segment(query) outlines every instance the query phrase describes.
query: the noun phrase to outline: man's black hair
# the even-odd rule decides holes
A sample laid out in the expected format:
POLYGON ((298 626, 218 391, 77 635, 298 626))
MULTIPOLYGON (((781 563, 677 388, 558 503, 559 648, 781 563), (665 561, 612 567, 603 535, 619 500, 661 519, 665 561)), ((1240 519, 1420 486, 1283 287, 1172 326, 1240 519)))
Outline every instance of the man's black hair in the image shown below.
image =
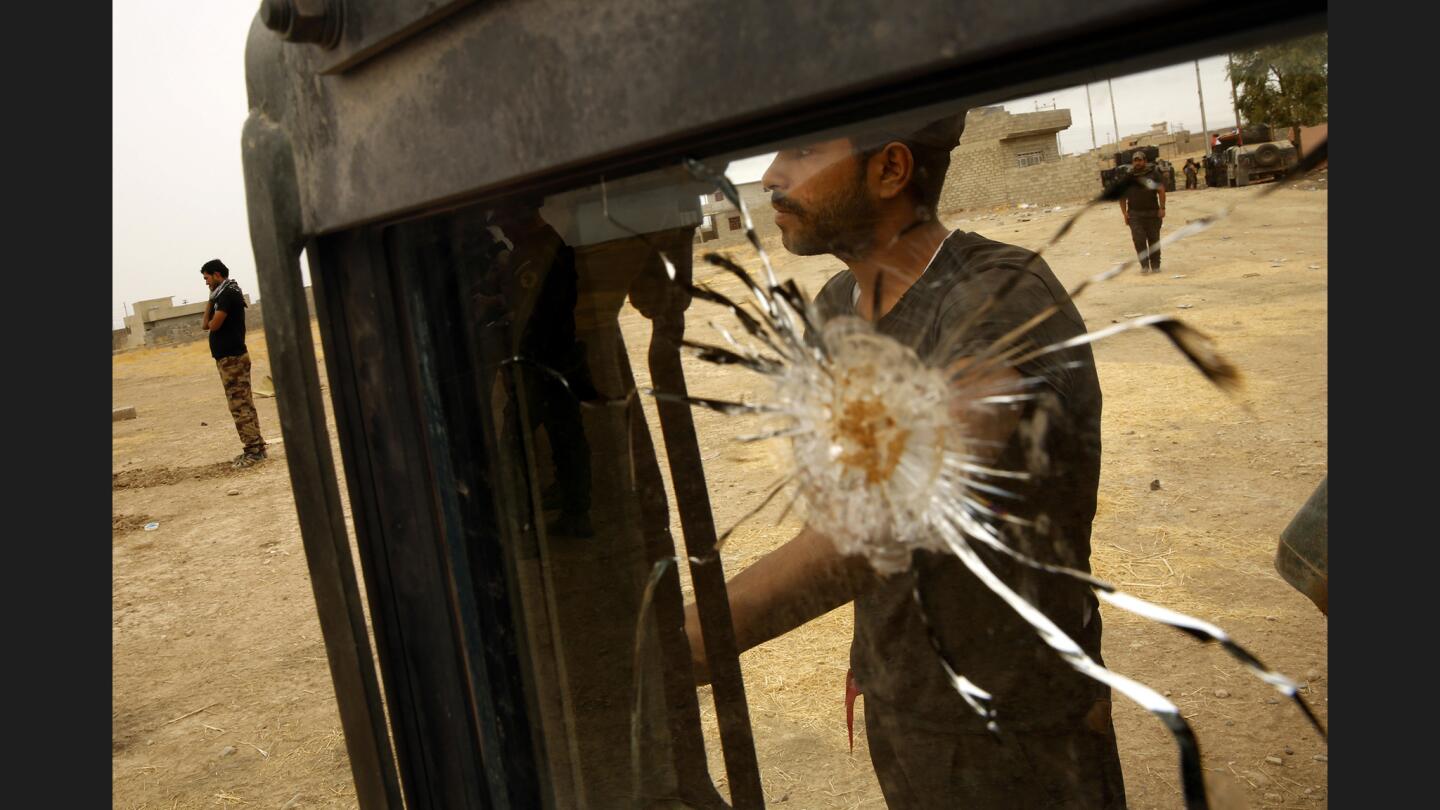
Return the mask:
POLYGON ((899 133, 881 128, 858 135, 855 139, 862 162, 877 153, 888 143, 900 142, 911 152, 914 163, 914 175, 907 189, 928 212, 931 218, 935 218, 944 183, 951 161, 951 152, 958 144, 965 125, 966 111, 959 112, 928 124, 913 132, 899 133))
POLYGON ((218 259, 212 259, 203 264, 201 270, 201 274, 217 274, 224 278, 228 278, 229 274, 229 270, 223 262, 218 259))
POLYGON ((911 151, 914 162, 914 175, 909 187, 916 199, 934 218, 951 161, 951 151, 920 144, 907 140, 900 141, 911 151))

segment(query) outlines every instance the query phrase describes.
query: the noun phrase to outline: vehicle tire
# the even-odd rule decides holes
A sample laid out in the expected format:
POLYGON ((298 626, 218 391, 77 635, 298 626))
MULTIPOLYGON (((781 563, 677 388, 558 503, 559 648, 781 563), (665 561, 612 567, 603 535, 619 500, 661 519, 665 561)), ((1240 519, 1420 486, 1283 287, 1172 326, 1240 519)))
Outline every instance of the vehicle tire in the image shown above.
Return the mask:
POLYGON ((1280 147, 1270 142, 1259 146, 1252 155, 1252 159, 1255 164, 1259 166, 1266 167, 1274 166, 1279 163, 1281 156, 1280 147))

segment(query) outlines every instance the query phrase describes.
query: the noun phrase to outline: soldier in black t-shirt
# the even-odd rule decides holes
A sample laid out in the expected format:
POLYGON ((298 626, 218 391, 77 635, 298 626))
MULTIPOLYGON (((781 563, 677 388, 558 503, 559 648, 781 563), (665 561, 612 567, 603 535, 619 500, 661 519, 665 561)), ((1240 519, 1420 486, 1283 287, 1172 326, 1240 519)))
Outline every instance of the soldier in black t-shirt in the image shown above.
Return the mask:
MULTIPOLYGON (((809 527, 735 577, 729 583, 732 618, 740 650, 756 646, 852 600, 856 611, 850 664, 863 695, 869 751, 889 807, 1123 808, 1125 796, 1106 688, 1078 674, 1040 640, 1036 632, 953 555, 918 551, 904 573, 881 577, 860 556, 841 556, 827 537, 809 527), (941 647, 959 672, 993 695, 999 732, 993 735, 958 694, 937 657, 914 597, 918 594, 941 647)), ((1037 347, 1086 333, 1083 320, 1051 270, 1030 251, 945 227, 934 215, 950 156, 963 128, 963 114, 909 133, 880 132, 781 150, 764 177, 785 247, 794 254, 832 254, 848 266, 827 283, 815 300, 821 317, 859 316, 936 367, 962 365, 1050 305, 1059 310, 1025 335, 1037 347), (996 304, 989 299, 1019 273, 1013 290, 996 304)), ((1088 570, 1100 467, 1100 390, 1090 349, 1083 347, 1047 355, 988 375, 996 388, 1033 379, 1038 400, 966 423, 975 454, 995 469, 1029 471, 1003 506, 1026 522, 1002 529, 1011 546, 1042 561, 1088 570), (1042 406, 1050 425, 1041 438, 1026 428, 1042 406)), ((1085 586, 1017 565, 987 548, 976 549, 989 569, 1041 610, 1098 662, 1102 635, 1097 601, 1085 586)), ((685 623, 699 680, 709 679, 694 606, 685 623)))
POLYGON ((1132 158, 1131 175, 1137 179, 1144 178, 1154 182, 1155 189, 1138 182, 1131 184, 1120 199, 1119 203, 1125 223, 1129 226, 1134 246, 1140 260, 1141 274, 1159 273, 1161 256, 1159 244, 1161 224, 1165 214, 1166 193, 1163 179, 1157 171, 1147 165, 1146 156, 1141 152, 1136 152, 1132 158))
POLYGON ((201 325, 208 333, 210 350, 216 362, 227 399, 244 451, 232 461, 236 468, 251 466, 267 457, 266 445, 261 435, 252 395, 250 378, 251 364, 246 345, 245 309, 247 305, 237 283, 229 278, 229 270, 219 259, 213 259, 202 266, 201 273, 211 291, 201 325))

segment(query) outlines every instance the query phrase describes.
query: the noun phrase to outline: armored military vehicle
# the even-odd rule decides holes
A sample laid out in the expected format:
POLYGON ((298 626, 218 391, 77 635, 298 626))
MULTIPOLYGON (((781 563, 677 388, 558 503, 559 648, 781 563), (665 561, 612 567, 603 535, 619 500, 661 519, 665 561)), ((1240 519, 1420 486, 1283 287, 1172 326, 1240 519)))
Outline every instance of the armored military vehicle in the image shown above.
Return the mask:
POLYGON ((1298 162, 1298 150, 1290 140, 1279 140, 1260 143, 1229 147, 1224 154, 1228 184, 1233 187, 1241 187, 1267 179, 1277 179, 1298 162))
POLYGON ((1155 169, 1163 180, 1166 192, 1172 192, 1176 190, 1175 169, 1170 162, 1159 157, 1159 149, 1155 146, 1141 146, 1128 148, 1113 154, 1115 166, 1101 171, 1102 189, 1129 175, 1131 161, 1136 153, 1143 153, 1149 165, 1155 169))

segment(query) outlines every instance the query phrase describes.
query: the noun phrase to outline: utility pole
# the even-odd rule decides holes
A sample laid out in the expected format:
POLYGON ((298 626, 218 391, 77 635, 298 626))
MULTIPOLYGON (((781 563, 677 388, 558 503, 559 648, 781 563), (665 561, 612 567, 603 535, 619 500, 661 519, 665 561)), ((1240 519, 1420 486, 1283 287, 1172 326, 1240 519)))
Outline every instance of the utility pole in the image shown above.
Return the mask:
POLYGON ((1199 98, 1200 111, 1202 122, 1203 137, 1205 142, 1205 151, 1209 154, 1210 148, 1210 135, 1207 124, 1203 94, 1203 88, 1201 82, 1201 76, 1199 63, 1196 59, 1195 66, 1197 81, 1197 91, 1199 98))
POLYGON ((1091 96, 1088 81, 1085 86, 1087 101, 1087 113, 1089 120, 1091 136, 1092 136, 1092 151, 1099 147, 1096 139, 1093 115, 1093 108, 1091 104, 1091 96))
POLYGON ((1236 123, 1237 145, 1244 146, 1243 135, 1243 129, 1238 107, 1238 102, 1236 92, 1236 84, 1233 71, 1233 60, 1231 54, 1227 52, 1227 72, 1230 79, 1232 94, 1232 106, 1234 113, 1236 123))
POLYGON ((1113 90, 1113 84, 1111 80, 1107 78, 1107 88, 1109 89, 1112 112, 1112 122, 1114 125, 1115 139, 1115 143, 1117 150, 1120 148, 1119 139, 1118 114, 1116 113, 1115 98, 1113 90))

